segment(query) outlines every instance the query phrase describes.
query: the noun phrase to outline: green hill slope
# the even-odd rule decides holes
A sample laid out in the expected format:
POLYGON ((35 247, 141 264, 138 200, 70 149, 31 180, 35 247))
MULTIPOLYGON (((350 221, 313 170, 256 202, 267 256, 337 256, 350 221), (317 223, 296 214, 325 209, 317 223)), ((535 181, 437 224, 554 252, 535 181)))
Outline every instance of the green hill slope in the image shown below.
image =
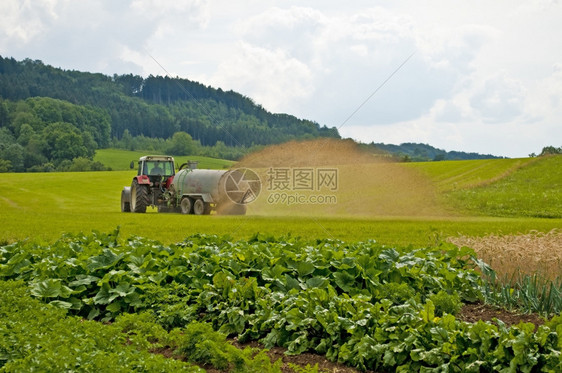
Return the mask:
POLYGON ((446 161, 434 162, 425 162, 407 163, 406 166, 416 169, 429 177, 438 189, 442 192, 446 192, 461 189, 471 188, 488 184, 501 179, 507 176, 521 168, 537 160, 536 158, 523 158, 521 159, 497 159, 475 160, 446 161))
POLYGON ((412 163, 407 166, 422 172, 431 179, 443 198, 443 203, 461 212, 472 214, 492 216, 519 217, 529 216, 533 217, 558 218, 562 217, 562 155, 545 157, 518 159, 501 159, 412 163))
POLYGON ((525 216, 551 218, 562 218, 562 155, 539 158, 533 162, 527 162, 525 166, 508 173, 505 177, 493 182, 475 187, 449 191, 447 195, 448 199, 453 206, 478 214, 493 216, 521 217, 525 216))

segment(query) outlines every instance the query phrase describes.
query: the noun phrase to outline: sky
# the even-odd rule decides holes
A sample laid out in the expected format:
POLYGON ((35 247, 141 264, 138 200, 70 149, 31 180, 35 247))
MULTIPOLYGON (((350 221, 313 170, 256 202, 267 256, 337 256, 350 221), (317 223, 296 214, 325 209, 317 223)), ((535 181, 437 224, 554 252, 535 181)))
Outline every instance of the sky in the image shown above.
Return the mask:
POLYGON ((366 143, 425 143, 443 149, 523 158, 547 146, 562 146, 562 4, 557 0, 471 0, 320 1, 264 0, 229 1, 225 0, 121 0, 1 0, 0 5, 0 55, 20 60, 28 58, 65 69, 112 74, 167 75, 189 79, 217 88, 239 92, 271 112, 290 114, 338 129, 341 135, 366 143))

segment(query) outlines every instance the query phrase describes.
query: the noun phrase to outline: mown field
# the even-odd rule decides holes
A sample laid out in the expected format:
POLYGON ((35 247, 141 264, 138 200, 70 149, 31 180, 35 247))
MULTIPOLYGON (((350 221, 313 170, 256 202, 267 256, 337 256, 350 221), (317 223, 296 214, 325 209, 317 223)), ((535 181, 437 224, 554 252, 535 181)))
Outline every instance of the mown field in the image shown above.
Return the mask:
MULTIPOLYGON (((119 171, 74 173, 4 174, 0 182, 0 243, 0 269, 0 371, 48 370, 109 371, 119 366, 125 371, 201 371, 201 367, 230 371, 278 372, 283 368, 258 351, 234 349, 225 337, 236 337, 240 341, 257 341, 269 348, 280 346, 297 355, 309 351, 360 370, 387 371, 420 371, 446 368, 450 371, 531 370, 560 371, 562 285, 557 274, 562 271, 562 157, 400 164, 337 165, 340 179, 336 205, 286 205, 267 202, 272 192, 266 188, 244 216, 201 216, 155 213, 138 214, 120 213, 120 192, 136 173, 126 168, 139 154, 105 151, 119 171), (465 322, 457 315, 463 304, 477 301, 542 314, 545 325, 523 324, 509 327, 500 322, 465 322), (475 254, 470 248, 459 249, 447 241, 472 247, 489 263, 498 258, 497 276, 512 276, 525 266, 536 265, 528 278, 517 277, 517 283, 497 283, 494 271, 480 261, 479 270, 469 256, 475 254), (552 280, 541 283, 540 270, 552 280)), ((319 369, 284 365, 283 371, 313 372, 319 369)), ((224 168, 225 162, 209 160, 209 167, 224 168)))
MULTIPOLYGON (((382 200, 390 201, 397 200, 394 190, 381 187, 366 199, 357 198, 357 193, 348 193, 340 188, 338 205, 334 206, 271 205, 265 200, 267 191, 255 205, 250 205, 248 215, 243 217, 213 216, 186 216, 178 214, 159 214, 150 208, 146 214, 124 214, 120 212, 120 194, 122 187, 129 184, 136 171, 124 171, 69 173, 26 174, 4 174, 0 182, 1 228, 0 241, 9 242, 30 238, 51 241, 57 238, 63 233, 97 230, 104 231, 112 230, 121 225, 123 235, 137 235, 170 243, 176 242, 193 233, 227 234, 236 239, 247 238, 257 232, 278 236, 288 234, 305 237, 341 239, 348 241, 374 239, 383 244, 406 246, 423 246, 444 238, 457 235, 476 236, 501 233, 505 234, 526 233, 532 230, 546 232, 562 226, 562 220, 524 217, 499 217, 464 215, 457 212, 453 214, 445 207, 439 207, 442 215, 436 215, 437 209, 432 207, 429 215, 420 215, 415 203, 411 207, 405 200, 406 213, 396 210, 404 207, 391 203, 388 208, 397 214, 386 215, 375 207, 369 211, 369 204, 373 205, 382 200), (354 210, 359 210, 355 216, 354 210)), ((422 194, 418 198, 426 206, 422 194)))

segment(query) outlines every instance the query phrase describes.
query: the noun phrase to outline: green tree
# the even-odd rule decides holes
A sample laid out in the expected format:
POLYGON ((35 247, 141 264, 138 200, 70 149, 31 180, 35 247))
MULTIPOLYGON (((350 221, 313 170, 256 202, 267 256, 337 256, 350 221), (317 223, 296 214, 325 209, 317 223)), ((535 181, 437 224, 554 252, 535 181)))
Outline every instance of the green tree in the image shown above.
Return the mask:
POLYGON ((27 123, 23 123, 21 127, 19 132, 19 136, 17 140, 18 143, 23 146, 27 146, 35 134, 35 131, 31 125, 27 123))
POLYGON ((17 172, 21 172, 25 170, 24 165, 24 148, 20 145, 16 143, 13 143, 8 145, 4 144, 4 145, 0 147, 0 158, 5 160, 10 161, 11 165, 13 171, 17 172))
POLYGON ((174 155, 194 155, 196 148, 196 143, 188 133, 184 132, 175 132, 170 141, 170 145, 167 149, 167 153, 174 155))
POLYGON ((9 129, 4 127, 2 128, 0 128, 0 147, 2 144, 6 145, 6 146, 15 142, 15 139, 13 135, 9 129))
POLYGON ((70 160, 80 157, 91 157, 92 149, 88 149, 84 143, 82 133, 75 127, 68 123, 62 122, 58 122, 49 125, 43 130, 43 134, 46 144, 44 152, 48 159, 53 161, 55 164, 59 164, 64 160, 70 160))
POLYGON ((128 129, 124 129, 126 130, 124 131, 121 139, 121 143, 123 144, 124 149, 129 150, 134 150, 133 147, 133 138, 128 129))
POLYGON ((540 156, 551 155, 558 154, 562 154, 562 147, 558 148, 557 148, 553 146, 548 146, 543 148, 541 154, 540 152, 540 156))
POLYGON ((0 99, 0 127, 5 127, 8 125, 9 121, 8 110, 7 106, 4 102, 4 101, 0 99))
POLYGON ((11 171, 12 169, 11 161, 2 159, 0 157, 0 173, 6 173, 11 171))

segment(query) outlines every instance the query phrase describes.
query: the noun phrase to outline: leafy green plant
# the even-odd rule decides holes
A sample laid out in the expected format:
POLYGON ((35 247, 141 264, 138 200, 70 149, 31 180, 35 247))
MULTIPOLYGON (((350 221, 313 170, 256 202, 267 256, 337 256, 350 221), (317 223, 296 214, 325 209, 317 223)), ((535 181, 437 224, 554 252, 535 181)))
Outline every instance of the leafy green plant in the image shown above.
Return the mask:
POLYGON ((436 294, 430 296, 430 300, 432 301, 435 306, 435 314, 438 316, 443 316, 444 313, 455 315, 459 312, 462 307, 459 295, 454 291, 450 294, 447 291, 441 290, 436 294))
POLYGON ((288 366, 296 373, 320 373, 324 371, 319 370, 318 363, 316 363, 313 367, 309 364, 303 367, 292 363, 288 363, 288 366))
POLYGON ((225 341, 226 335, 237 335, 240 341, 258 340, 267 347, 280 346, 287 348, 289 354, 298 354, 308 351, 324 354, 330 359, 363 369, 379 370, 420 371, 439 368, 456 371, 503 370, 560 369, 559 322, 556 318, 534 332, 534 324, 523 324, 509 328, 485 323, 469 324, 456 320, 454 314, 460 302, 486 298, 481 275, 473 269, 472 250, 448 244, 422 249, 389 248, 372 241, 349 243, 333 240, 306 241, 293 237, 275 237, 256 235, 249 241, 232 241, 225 237, 194 235, 175 245, 166 246, 154 241, 136 237, 121 240, 118 230, 108 234, 96 232, 89 235, 67 235, 51 245, 22 242, 0 248, 0 278, 24 281, 28 292, 39 299, 62 308, 57 317, 67 319, 66 313, 99 320, 116 320, 110 327, 119 328, 121 337, 116 342, 141 350, 167 348, 194 362, 237 371, 276 371, 278 362, 270 364, 262 353, 253 358, 254 350, 237 350, 225 341))
POLYGON ((126 335, 115 325, 102 324, 66 315, 66 310, 43 303, 30 296, 28 287, 22 281, 0 281, 0 372, 51 371, 141 372, 175 372, 179 371, 202 372, 200 368, 177 360, 167 359, 162 356, 148 352, 137 344, 133 345, 125 343, 126 335))

